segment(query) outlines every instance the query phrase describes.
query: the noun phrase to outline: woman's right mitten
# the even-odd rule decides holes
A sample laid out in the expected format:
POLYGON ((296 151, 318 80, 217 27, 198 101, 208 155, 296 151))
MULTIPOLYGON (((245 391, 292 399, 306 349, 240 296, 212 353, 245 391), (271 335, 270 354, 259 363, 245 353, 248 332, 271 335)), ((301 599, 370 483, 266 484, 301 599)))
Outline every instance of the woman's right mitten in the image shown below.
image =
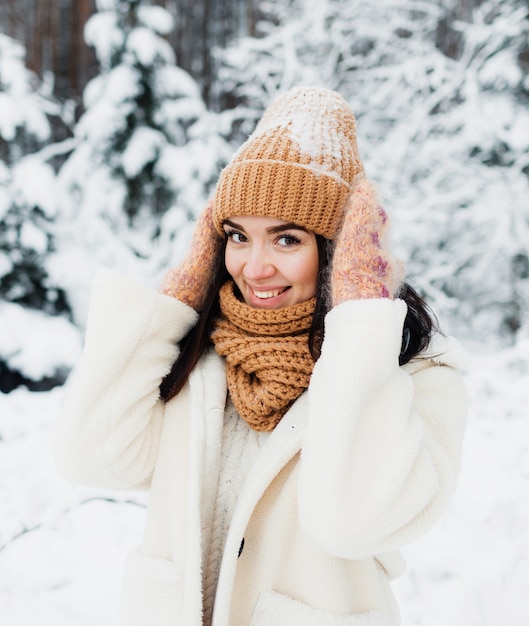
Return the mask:
POLYGON ((202 310, 213 276, 217 255, 221 253, 222 238, 213 226, 212 214, 213 208, 213 200, 210 200, 203 211, 196 225, 189 251, 181 264, 174 268, 168 270, 160 288, 161 293, 175 298, 191 307, 198 312, 202 310))

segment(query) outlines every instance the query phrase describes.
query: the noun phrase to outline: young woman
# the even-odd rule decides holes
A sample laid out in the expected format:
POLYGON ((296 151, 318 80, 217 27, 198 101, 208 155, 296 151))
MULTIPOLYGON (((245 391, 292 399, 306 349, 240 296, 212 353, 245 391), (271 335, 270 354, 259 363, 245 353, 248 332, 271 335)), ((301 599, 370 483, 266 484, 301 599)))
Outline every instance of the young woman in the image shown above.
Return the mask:
POLYGON ((438 332, 425 304, 402 280, 402 265, 393 258, 388 239, 388 220, 357 154, 354 115, 338 93, 312 86, 288 91, 269 106, 257 128, 221 174, 214 196, 200 218, 186 260, 167 274, 159 294, 105 269, 95 280, 83 361, 71 381, 68 401, 58 429, 57 458, 63 473, 75 481, 121 489, 149 488, 150 496, 144 538, 127 562, 122 601, 122 626, 191 626, 388 626, 400 623, 389 582, 404 570, 399 549, 429 528, 447 508, 458 474, 467 400, 458 367, 458 345, 438 332))

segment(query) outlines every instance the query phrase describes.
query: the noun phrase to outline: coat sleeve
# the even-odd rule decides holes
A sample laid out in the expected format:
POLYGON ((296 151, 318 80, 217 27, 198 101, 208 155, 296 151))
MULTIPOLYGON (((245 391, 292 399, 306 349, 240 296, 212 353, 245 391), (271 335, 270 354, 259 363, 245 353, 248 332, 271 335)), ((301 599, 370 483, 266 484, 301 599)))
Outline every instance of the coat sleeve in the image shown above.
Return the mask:
POLYGON ((343 558, 363 558, 402 547, 432 525, 446 508, 454 489, 459 469, 467 403, 461 374, 450 354, 450 349, 424 357, 407 366, 399 367, 398 362, 406 304, 399 300, 374 299, 345 302, 328 313, 321 357, 316 364, 309 388, 309 420, 301 458, 299 493, 300 520, 304 531, 327 552, 343 558))
POLYGON ((196 322, 197 313, 175 299, 162 295, 110 270, 99 270, 94 281, 82 360, 72 373, 67 383, 65 404, 56 426, 54 454, 59 471, 69 480, 98 487, 111 488, 141 488, 148 482, 156 460, 164 412, 164 404, 159 398, 159 384, 178 354, 177 343, 196 322))

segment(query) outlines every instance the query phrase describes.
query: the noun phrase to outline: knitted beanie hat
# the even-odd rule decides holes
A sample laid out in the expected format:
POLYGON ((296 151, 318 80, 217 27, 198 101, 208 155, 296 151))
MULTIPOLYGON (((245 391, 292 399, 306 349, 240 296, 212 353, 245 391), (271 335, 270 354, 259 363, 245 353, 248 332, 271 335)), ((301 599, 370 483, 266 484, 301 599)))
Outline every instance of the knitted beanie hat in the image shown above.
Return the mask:
POLYGON ((272 217, 294 223, 331 239, 335 238, 341 225, 347 196, 355 179, 363 176, 363 167, 357 151, 355 119, 353 113, 345 101, 338 93, 324 88, 311 86, 293 88, 279 97, 269 106, 255 130, 237 152, 221 174, 216 188, 213 212, 214 226, 223 235, 222 222, 230 217, 251 215, 272 217))

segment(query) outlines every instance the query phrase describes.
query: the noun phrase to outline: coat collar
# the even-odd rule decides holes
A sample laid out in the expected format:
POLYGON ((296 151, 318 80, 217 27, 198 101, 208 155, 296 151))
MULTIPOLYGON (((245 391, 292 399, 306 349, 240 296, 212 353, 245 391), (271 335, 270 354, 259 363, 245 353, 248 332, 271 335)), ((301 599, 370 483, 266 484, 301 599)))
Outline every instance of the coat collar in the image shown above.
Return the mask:
MULTIPOLYGON (((223 420, 227 389, 226 385, 224 360, 211 350, 206 356, 200 368, 195 368, 190 380, 194 393, 193 407, 194 411, 193 426, 196 453, 195 462, 198 475, 202 477, 219 463, 223 420)), ((265 444, 260 450, 251 471, 240 494, 239 500, 240 504, 235 510, 233 524, 239 519, 248 519, 261 496, 280 471, 301 449, 305 429, 308 418, 308 393, 306 390, 293 404, 272 432, 265 444)))
POLYGON ((250 473, 246 480, 239 496, 230 527, 230 535, 240 542, 254 509, 268 487, 287 463, 300 451, 307 419, 308 401, 306 390, 295 402, 276 427, 265 444, 260 450, 250 473))
POLYGON ((294 403, 271 433, 269 438, 260 451, 251 472, 244 490, 246 493, 246 485, 249 492, 259 492, 259 497, 278 473, 293 457, 301 448, 305 429, 308 417, 308 395, 306 390, 294 403))
MULTIPOLYGON (((192 394, 192 460, 193 474, 199 479, 196 488, 200 491, 211 482, 211 472, 218 468, 220 458, 223 421, 227 389, 226 385, 224 360, 211 350, 203 360, 200 367, 196 367, 190 378, 190 383, 192 394)), ((300 451, 308 416, 308 393, 306 390, 293 404, 273 431, 258 455, 239 497, 240 506, 235 509, 233 524, 240 517, 247 520, 261 496, 283 467, 300 451)), ((202 497, 197 494, 203 505, 211 499, 202 497)))

